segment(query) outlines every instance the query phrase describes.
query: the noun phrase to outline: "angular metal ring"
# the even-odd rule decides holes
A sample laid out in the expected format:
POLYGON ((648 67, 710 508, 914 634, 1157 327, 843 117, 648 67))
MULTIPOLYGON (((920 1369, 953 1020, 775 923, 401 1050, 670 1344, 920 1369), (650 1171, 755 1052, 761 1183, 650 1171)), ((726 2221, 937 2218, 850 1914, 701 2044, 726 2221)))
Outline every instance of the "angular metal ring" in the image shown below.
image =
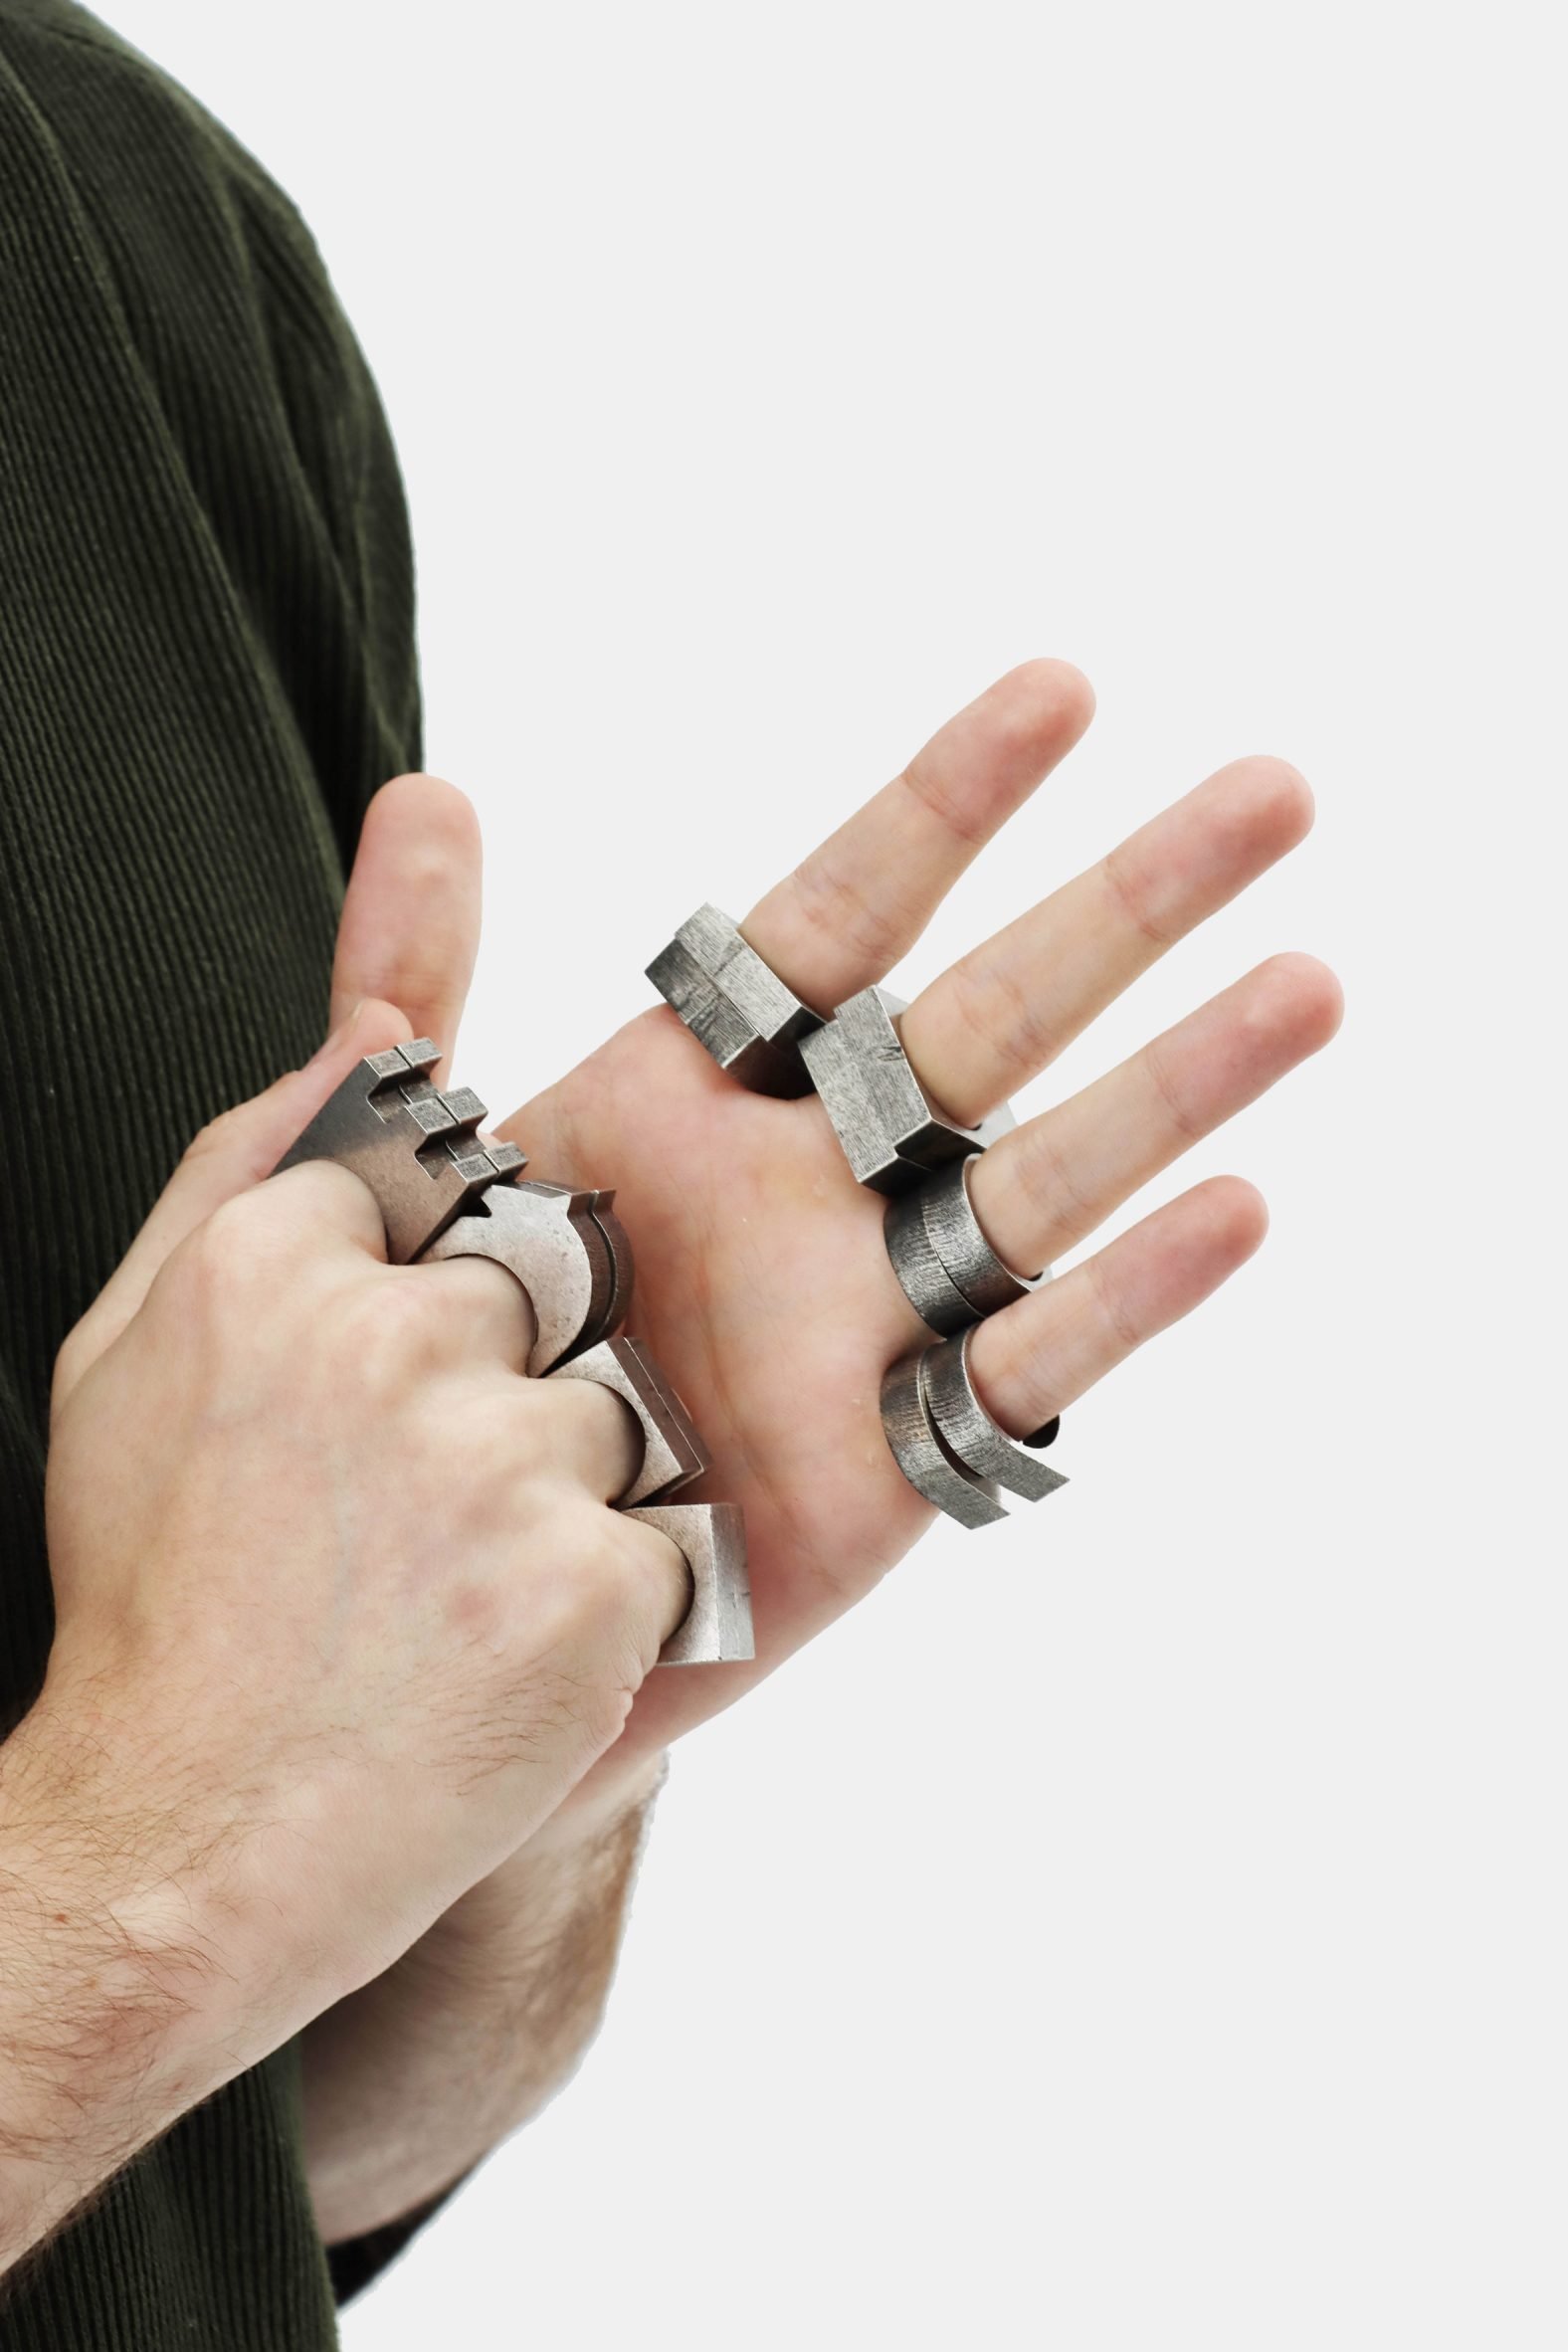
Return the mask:
POLYGON ((994 1481, 970 1471, 947 1448, 934 1421, 925 1387, 925 1362, 930 1350, 921 1349, 895 1362, 884 1376, 881 1397, 882 1425, 892 1454, 907 1481, 925 1498, 962 1525, 974 1529, 1008 1517, 994 1481))
POLYGON ((1022 1297, 1050 1278, 1050 1269, 1032 1277, 1019 1276, 1005 1264, 986 1239, 973 1207, 968 1181, 975 1155, 971 1154, 950 1163, 889 1203, 883 1226, 889 1259, 908 1299, 930 1328, 943 1336, 953 1334, 1022 1297))
POLYGON ((488 1257, 506 1268, 527 1291, 535 1315, 536 1337, 526 1365, 530 1375, 542 1376, 570 1355, 596 1344, 624 1318, 630 1303, 632 1265, 629 1243, 612 1207, 614 1191, 575 1190, 530 1179, 490 1189, 470 1213, 457 1217, 424 1254, 424 1262, 470 1256, 488 1257))
POLYGON ((873 985, 844 1002, 825 1026, 802 1038, 799 1051, 858 1181, 891 1196, 910 1189, 935 1169, 987 1146, 1016 1124, 1010 1105, 1003 1104, 976 1127, 959 1126, 931 1103, 904 1051, 895 1023, 907 1005, 887 990, 873 985))
POLYGON ((426 1074, 440 1059, 436 1044, 423 1038, 359 1061, 277 1164, 275 1173, 313 1160, 332 1160, 356 1173, 373 1193, 383 1216, 389 1260, 400 1264, 415 1261, 456 1217, 491 1186, 508 1184, 526 1162, 513 1145, 482 1141, 478 1132, 487 1110, 470 1088, 437 1091, 426 1074))
POLYGON ((812 1081, 799 1057, 799 1039, 821 1026, 821 1017, 800 1001, 741 935, 732 917, 707 903, 682 924, 673 941, 651 962, 646 974, 717 1064, 751 1091, 789 1098, 809 1092, 812 1081))
POLYGON ((755 1656, 742 1507, 730 1502, 702 1504, 675 1502, 626 1510, 625 1515, 657 1529, 677 1545, 686 1560, 692 1579, 692 1600, 687 1614, 660 1651, 659 1666, 748 1661, 755 1656))
POLYGON ((644 1456, 633 1481, 615 1501, 622 1509, 664 1498, 707 1470, 710 1459, 683 1404, 647 1350, 634 1338, 624 1336, 606 1340, 553 1370, 551 1379, 580 1379, 609 1388, 629 1406, 638 1419, 644 1438, 644 1456))
POLYGON ((1002 1429, 978 1398, 968 1357, 973 1328, 924 1351, 924 1396, 938 1432, 948 1452, 975 1477, 993 1482, 1026 1499, 1037 1500, 1069 1482, 1064 1474, 1055 1470, 1002 1429))

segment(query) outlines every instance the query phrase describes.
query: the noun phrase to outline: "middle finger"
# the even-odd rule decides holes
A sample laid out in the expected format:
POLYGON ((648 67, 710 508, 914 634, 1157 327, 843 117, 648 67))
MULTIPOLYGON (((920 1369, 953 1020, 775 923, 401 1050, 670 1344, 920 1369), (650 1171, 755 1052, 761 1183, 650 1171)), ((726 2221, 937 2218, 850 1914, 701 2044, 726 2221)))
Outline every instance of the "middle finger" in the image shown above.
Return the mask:
POLYGON ((1047 1265, 1080 1243, 1139 1188, 1327 1043, 1338 1027, 1343 999, 1335 976, 1312 956, 1286 953, 1271 959, 1087 1087, 1000 1138, 971 1162, 970 1194, 981 1229, 1006 1265, 1032 1269, 1047 1265))
POLYGON ((1313 803, 1304 779, 1283 761, 1256 757, 1229 765, 1133 834, 1112 853, 951 967, 916 998, 899 1022, 903 1046, 928 1094, 959 1123, 974 1124, 1050 1062, 1110 1002, 1173 943, 1238 893, 1303 838, 1312 823, 1313 803))

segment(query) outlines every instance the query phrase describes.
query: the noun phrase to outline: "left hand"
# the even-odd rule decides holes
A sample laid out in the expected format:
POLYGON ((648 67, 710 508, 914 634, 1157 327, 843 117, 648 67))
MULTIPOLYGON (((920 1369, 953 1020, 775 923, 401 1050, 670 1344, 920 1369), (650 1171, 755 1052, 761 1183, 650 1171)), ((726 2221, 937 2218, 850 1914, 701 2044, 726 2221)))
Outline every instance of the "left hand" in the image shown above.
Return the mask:
MULTIPOLYGON (((613 1185, 638 1261, 632 1322, 684 1397, 714 1458, 710 1480, 691 1490, 744 1504, 757 1639, 756 1664, 656 1673, 640 1691, 628 1729, 563 1810, 593 1805, 646 1770, 651 1752, 728 1703, 868 1592, 933 1516, 895 1467, 880 1424, 879 1387, 887 1363, 930 1336, 903 1296, 882 1246, 883 1198, 857 1185, 820 1102, 758 1097, 724 1076, 667 1007, 648 1010, 501 1128, 552 1179, 613 1185)), ((1308 787, 1281 761, 1252 758, 1226 768, 933 982, 901 1018, 902 1042, 931 1096, 959 1121, 974 1122, 1049 1064, 1138 973, 1305 837, 1313 815, 1308 787)), ((752 909, 743 934, 800 997, 823 1013, 889 971, 982 845, 1081 735, 1093 708, 1086 683, 1067 665, 1037 661, 1012 673, 946 725, 905 770, 752 909)), ((971 1197, 991 1244, 1010 1265, 1035 1270, 1077 1246, 1144 1183, 1331 1038, 1341 1015, 1337 981, 1310 957, 1275 956, 1092 1084, 997 1141, 974 1169, 971 1197)), ((1198 1305, 1259 1247, 1268 1222, 1261 1196, 1240 1178, 1204 1182, 976 1331, 970 1356, 978 1390, 998 1421, 1021 1437, 1064 1410, 1147 1339, 1198 1305)))
MULTIPOLYGON (((742 1692, 867 1592, 932 1516, 893 1465, 880 1422, 879 1384, 888 1362, 930 1336, 903 1298, 882 1245, 883 1200, 855 1183, 820 1102, 756 1097, 722 1075, 666 1007, 642 1014, 504 1126, 543 1177, 614 1186, 638 1259, 633 1324, 685 1397, 715 1460, 706 1490, 744 1504, 759 1655, 754 1665, 660 1671, 643 1684, 624 1734, 526 1847, 460 1902, 354 2015, 322 2020, 312 2064, 357 2175, 392 2106, 421 2107, 384 2063, 391 2045, 407 2055, 406 2016, 389 2043, 380 2010, 412 1985, 437 2073, 452 2080, 455 2053, 500 2021, 519 2086, 476 2132, 473 2154, 525 2112, 531 2053, 516 2050, 514 1988, 538 1979, 540 1918, 564 1916, 653 1785, 660 1749, 742 1692), (450 2019, 432 2016, 430 1985, 472 1981, 487 1989, 477 2001, 452 1992, 450 2019)), ((1304 837, 1313 813, 1307 786, 1282 762, 1252 758, 1223 770, 927 987, 900 1023, 912 1065, 950 1115, 973 1121, 1041 1070, 1174 941, 1217 910, 1304 837)), ((1035 662, 1011 674, 943 728, 902 774, 756 906, 744 934, 805 1001, 826 1012, 896 963, 970 860, 1079 737, 1092 710, 1087 686, 1066 666, 1035 662)), ((1035 1268, 1073 1249, 1148 1180, 1331 1038, 1341 1015, 1337 982, 1309 957, 1276 956, 1096 1081, 999 1140, 975 1167, 971 1195, 993 1246, 1012 1265, 1035 1268)), ((970 1356, 978 1387, 997 1420, 1019 1436, 1050 1420, 1151 1336, 1202 1303, 1260 1245, 1267 1213, 1252 1186, 1229 1176, 1203 1182, 976 1331, 970 1356)), ((387 999, 451 1051, 478 932, 478 838, 468 804, 436 778, 400 777, 368 813, 339 935, 333 1025, 363 996, 387 999)), ((423 2147, 370 2199, 369 2219, 398 2211, 472 2160, 455 2146, 450 2166, 423 2147)), ((362 2176, 344 2192, 341 2230, 364 2227, 362 2176)), ((554 2040, 569 2057, 592 2022, 566 2018, 554 2040)), ((592 2006, 604 1969, 569 1971, 592 2006)))

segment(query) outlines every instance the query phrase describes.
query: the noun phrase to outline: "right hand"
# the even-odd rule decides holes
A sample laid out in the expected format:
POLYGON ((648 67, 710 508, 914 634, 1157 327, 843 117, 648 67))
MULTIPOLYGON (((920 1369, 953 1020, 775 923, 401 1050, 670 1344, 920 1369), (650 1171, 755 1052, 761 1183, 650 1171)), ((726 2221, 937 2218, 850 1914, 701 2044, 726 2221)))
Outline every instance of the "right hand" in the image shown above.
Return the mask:
POLYGON ((120 1269, 59 1356, 48 1479, 48 1526, 59 1630, 39 1713, 98 1759, 93 1802, 159 1831, 201 1879, 200 1913, 225 1978, 239 1981, 250 2026, 241 2063, 388 1966, 445 1908, 522 1842, 618 1736, 637 1689, 689 1600, 686 1567, 668 1540, 606 1507, 635 1473, 637 1437, 620 1401, 589 1384, 521 1378, 532 1322, 522 1289, 500 1268, 479 1261, 388 1267, 379 1210, 358 1177, 320 1163, 259 1181, 357 1059, 410 1035, 400 1013, 364 1004, 310 1066, 218 1120, 196 1140, 120 1269))

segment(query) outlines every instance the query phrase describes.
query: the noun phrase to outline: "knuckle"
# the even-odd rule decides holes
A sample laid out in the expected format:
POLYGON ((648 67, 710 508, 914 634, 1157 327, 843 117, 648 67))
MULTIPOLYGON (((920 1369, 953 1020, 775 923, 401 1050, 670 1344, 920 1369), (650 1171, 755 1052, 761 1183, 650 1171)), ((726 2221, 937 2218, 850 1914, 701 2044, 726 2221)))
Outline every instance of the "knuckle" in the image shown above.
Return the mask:
POLYGON ((163 1271, 167 1286, 177 1291, 183 1308, 200 1313, 222 1312, 249 1292, 259 1266, 259 1221, 252 1195, 241 1195, 221 1204, 178 1245, 163 1271))
POLYGON ((384 1274, 378 1278, 368 1278, 347 1286, 339 1297, 327 1331, 327 1351, 332 1371, 350 1380, 366 1394, 382 1402, 406 1390, 413 1378, 429 1366, 439 1340, 442 1321, 420 1283, 384 1274))

